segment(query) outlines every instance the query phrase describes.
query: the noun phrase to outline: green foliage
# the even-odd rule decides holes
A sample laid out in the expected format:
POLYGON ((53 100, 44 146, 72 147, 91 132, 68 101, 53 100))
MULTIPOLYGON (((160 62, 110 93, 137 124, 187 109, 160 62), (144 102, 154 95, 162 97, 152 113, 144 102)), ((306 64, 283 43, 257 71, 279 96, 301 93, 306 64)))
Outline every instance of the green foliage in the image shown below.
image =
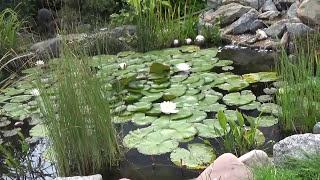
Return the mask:
POLYGON ((0 12, 4 10, 4 8, 8 8, 15 9, 18 13, 19 17, 27 18, 31 18, 35 16, 37 14, 37 10, 36 8, 38 1, 39 0, 4 0, 3 4, 2 5, 4 6, 0 6, 0 12))
MULTIPOLYGON (((64 57, 62 61, 59 61, 57 67, 51 69, 56 81, 54 87, 56 91, 54 103, 49 90, 42 85, 39 80, 37 84, 41 93, 42 105, 42 112, 45 118, 45 124, 48 130, 48 134, 52 141, 52 145, 53 153, 49 156, 54 157, 57 168, 60 175, 66 176, 75 174, 84 175, 101 172, 107 170, 118 162, 119 154, 119 150, 117 138, 111 120, 109 107, 108 94, 102 83, 91 70, 86 58, 84 54, 78 54, 80 58, 76 58, 64 52, 64 57)), ((68 47, 65 47, 64 51, 69 51, 68 47)))
POLYGON ((293 61, 287 54, 283 48, 279 63, 277 65, 277 70, 282 82, 283 80, 282 87, 278 90, 277 97, 277 104, 282 107, 282 111, 280 114, 280 124, 282 129, 286 131, 297 131, 310 132, 315 123, 319 121, 320 113, 319 114, 320 106, 319 102, 320 100, 320 89, 319 85, 320 79, 320 66, 319 62, 320 56, 319 52, 320 46, 320 31, 300 37, 295 38, 294 42, 295 46, 295 55, 297 60, 293 61))
POLYGON ((277 179, 285 180, 289 180, 293 179, 300 180, 316 180, 320 179, 320 168, 319 170, 320 162, 320 157, 319 153, 314 155, 307 155, 307 158, 303 159, 292 159, 285 162, 284 167, 279 167, 271 166, 259 168, 254 169, 254 179, 259 180, 279 180, 277 179))
POLYGON ((222 137, 223 141, 223 148, 224 148, 226 152, 230 152, 240 156, 254 149, 260 145, 257 135, 259 133, 258 128, 258 123, 255 122, 254 118, 248 117, 246 117, 247 121, 250 123, 250 127, 245 127, 245 121, 242 115, 242 114, 237 111, 236 112, 237 122, 232 118, 227 118, 223 111, 219 109, 217 116, 219 123, 220 124, 222 128, 221 130, 217 129, 215 130, 222 134, 226 134, 222 137), (229 131, 227 124, 229 124, 230 128, 230 133, 228 133, 229 131))
POLYGON ((5 155, 6 159, 5 158, 5 163, 9 169, 9 173, 5 175, 13 179, 37 179, 43 177, 44 169, 44 164, 41 164, 41 161, 35 162, 32 158, 32 157, 29 146, 26 141, 22 133, 18 132, 18 134, 20 138, 19 142, 20 144, 20 150, 17 149, 12 146, 7 145, 9 146, 0 145, 0 152, 1 152, 5 155))
POLYGON ((119 13, 115 13, 110 15, 111 21, 111 25, 115 27, 118 26, 125 25, 136 24, 137 19, 137 15, 135 13, 133 8, 129 6, 130 7, 126 7, 120 10, 119 13))

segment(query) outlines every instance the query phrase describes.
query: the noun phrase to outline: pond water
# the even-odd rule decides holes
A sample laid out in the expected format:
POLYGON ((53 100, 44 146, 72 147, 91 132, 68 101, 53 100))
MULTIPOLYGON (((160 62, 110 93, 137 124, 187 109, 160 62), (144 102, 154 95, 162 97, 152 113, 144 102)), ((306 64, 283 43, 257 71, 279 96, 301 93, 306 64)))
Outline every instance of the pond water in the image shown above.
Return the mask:
MULTIPOLYGON (((114 120, 117 128, 123 132, 124 137, 130 135, 134 130, 141 129, 147 130, 151 127, 160 126, 160 130, 169 130, 173 133, 170 138, 159 140, 159 144, 153 144, 147 141, 143 146, 132 142, 128 136, 126 145, 129 149, 120 165, 120 170, 113 175, 104 175, 105 179, 116 179, 120 177, 126 177, 132 179, 166 179, 170 180, 189 179, 197 177, 203 169, 194 168, 193 170, 177 166, 171 161, 172 151, 161 145, 168 143, 176 148, 177 146, 183 150, 188 150, 190 144, 201 144, 205 146, 203 139, 208 140, 215 149, 216 156, 223 153, 219 147, 219 137, 213 139, 204 128, 209 128, 204 122, 208 119, 214 119, 217 109, 227 110, 235 110, 248 104, 257 103, 255 99, 239 105, 233 101, 229 102, 222 97, 234 92, 245 92, 238 96, 247 95, 243 97, 246 102, 246 97, 266 95, 264 89, 273 87, 272 83, 276 79, 272 73, 261 74, 257 72, 271 72, 274 62, 274 58, 276 54, 272 52, 264 53, 249 49, 223 49, 218 55, 216 49, 200 50, 196 47, 191 46, 162 51, 156 51, 142 55, 138 55, 131 52, 120 53, 119 58, 111 56, 94 57, 92 65, 98 69, 98 75, 109 77, 120 77, 126 78, 134 73, 141 72, 146 76, 129 84, 128 101, 124 104, 118 104, 114 107, 125 107, 120 112, 132 118, 128 119, 120 115, 114 120), (181 113, 176 117, 161 114, 158 104, 165 100, 170 100, 176 103, 181 113), (154 62, 167 65, 171 68, 169 73, 164 76, 159 77, 148 72, 154 62), (181 73, 175 66, 181 63, 188 63, 191 67, 190 74, 181 73), (123 70, 115 70, 120 62, 127 62, 128 69, 123 70), (156 124, 155 120, 165 117, 164 121, 168 121, 171 125, 156 124), (192 133, 181 130, 179 126, 189 129, 192 133), (161 147, 165 150, 150 149, 153 147, 161 147), (215 108, 207 108, 213 104, 219 105, 215 108), (141 100, 143 104, 133 104, 141 100), (188 111, 192 112, 188 115, 182 115, 188 111), (183 139, 173 138, 180 135, 183 139), (141 95, 137 98, 141 92, 144 97, 144 101, 141 95), (254 73, 247 76, 240 75, 254 73), (142 121, 136 117, 143 117, 142 121), (155 84, 157 79, 160 83, 155 84), (184 91, 182 94, 177 91, 184 91), (146 108, 142 106, 151 106, 146 108), (176 122, 185 122, 180 124, 176 122)), ((0 103, 5 104, 0 110, 2 114, 2 122, 6 122, 5 117, 12 122, 7 126, 1 126, 0 141, 9 141, 17 144, 18 136, 4 136, 5 132, 13 129, 13 124, 20 118, 26 123, 21 128, 21 132, 27 136, 32 136, 31 140, 40 139, 32 145, 35 161, 39 158, 46 147, 46 141, 34 130, 29 133, 30 128, 39 123, 39 110, 36 105, 31 86, 24 83, 18 83, 13 89, 5 90, 0 94, 0 103), (10 107, 6 104, 18 103, 10 107), (13 96, 19 96, 12 101, 13 96)), ((250 116, 257 117, 263 109, 270 117, 275 111, 272 95, 265 98, 261 98, 264 103, 259 103, 260 112, 256 107, 247 109, 242 107, 241 112, 250 116)), ((264 135, 266 141, 280 141, 279 130, 277 126, 266 122, 264 127, 259 128, 264 135)), ((155 136, 150 138, 156 139, 158 131, 153 130, 140 137, 142 142, 151 133, 155 136)), ((47 174, 55 174, 54 168, 47 162, 47 174)), ((268 152, 272 152, 271 144, 260 147, 268 152)), ((0 175, 5 172, 0 162, 0 175)), ((210 163, 211 161, 196 165, 199 167, 210 163)), ((32 73, 31 69, 24 72, 32 73)), ((231 118, 234 112, 230 111, 231 118)), ((214 150, 209 150, 211 154, 214 150)))

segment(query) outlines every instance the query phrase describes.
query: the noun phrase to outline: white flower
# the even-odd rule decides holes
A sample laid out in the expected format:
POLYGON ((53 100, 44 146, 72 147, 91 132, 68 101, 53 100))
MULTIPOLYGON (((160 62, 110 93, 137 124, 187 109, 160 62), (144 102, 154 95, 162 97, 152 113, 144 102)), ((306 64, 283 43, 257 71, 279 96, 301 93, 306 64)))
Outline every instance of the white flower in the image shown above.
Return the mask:
POLYGON ((44 61, 40 60, 38 61, 36 61, 35 65, 38 66, 43 66, 45 64, 44 61))
POLYGON ((39 96, 40 94, 40 93, 39 89, 32 89, 34 90, 30 91, 30 94, 34 96, 39 96))
POLYGON ((161 103, 160 106, 161 111, 166 114, 171 114, 176 113, 179 111, 177 110, 176 109, 176 103, 174 103, 169 101, 165 101, 161 103))
POLYGON ((173 42, 174 47, 175 46, 178 46, 179 44, 179 40, 175 39, 173 42))
POLYGON ((198 35, 197 37, 196 35, 196 40, 195 38, 196 42, 201 43, 203 43, 205 40, 204 36, 200 35, 198 35))
POLYGON ((187 45, 190 45, 192 43, 192 39, 191 38, 187 38, 185 41, 187 45))
POLYGON ((192 68, 186 63, 179 63, 181 64, 177 64, 176 67, 177 67, 179 71, 188 71, 192 68))
POLYGON ((121 63, 120 62, 119 67, 121 70, 126 69, 127 65, 126 63, 121 63))

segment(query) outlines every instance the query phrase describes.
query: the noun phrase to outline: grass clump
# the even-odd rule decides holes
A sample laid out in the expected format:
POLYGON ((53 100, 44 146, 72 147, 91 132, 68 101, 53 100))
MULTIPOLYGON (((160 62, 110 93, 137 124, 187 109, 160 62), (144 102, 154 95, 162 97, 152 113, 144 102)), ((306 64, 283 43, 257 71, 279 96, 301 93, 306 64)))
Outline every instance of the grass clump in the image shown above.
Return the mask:
POLYGON ((320 168, 319 170, 320 162, 320 154, 315 154, 317 155, 308 155, 307 158, 303 159, 291 159, 285 162, 283 167, 271 166, 266 167, 258 168, 253 171, 255 179, 258 180, 293 180, 291 179, 300 180, 319 180, 320 178, 320 168))
POLYGON ((284 131, 296 131, 309 132, 317 121, 319 121, 320 113, 319 114, 320 104, 319 105, 320 97, 320 57, 319 50, 320 48, 320 31, 304 36, 295 38, 294 42, 295 46, 295 51, 296 61, 293 61, 287 54, 283 48, 281 57, 276 69, 283 83, 277 94, 277 104, 281 106, 282 110, 280 114, 280 125, 284 131))
POLYGON ((57 66, 52 71, 55 82, 53 86, 55 97, 50 96, 50 90, 43 87, 38 83, 41 92, 42 106, 42 112, 44 115, 45 123, 49 132, 49 136, 52 141, 52 156, 55 160, 59 176, 86 175, 105 172, 118 163, 119 153, 119 148, 116 133, 111 121, 109 105, 107 98, 107 91, 91 70, 85 57, 80 58, 72 55, 67 55, 62 58, 57 66))

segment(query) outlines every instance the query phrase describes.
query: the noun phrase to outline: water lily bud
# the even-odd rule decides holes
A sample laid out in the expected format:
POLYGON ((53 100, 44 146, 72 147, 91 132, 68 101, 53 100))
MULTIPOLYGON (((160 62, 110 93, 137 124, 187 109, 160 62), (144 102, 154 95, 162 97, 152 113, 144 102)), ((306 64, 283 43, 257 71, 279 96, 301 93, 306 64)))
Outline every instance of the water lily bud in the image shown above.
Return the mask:
POLYGON ((35 65, 38 66, 43 66, 45 64, 44 61, 40 60, 38 61, 36 61, 35 65))
POLYGON ((195 42, 199 45, 203 45, 205 42, 205 37, 201 35, 197 35, 199 36, 196 36, 195 42))
POLYGON ((127 64, 125 63, 120 63, 119 65, 119 69, 121 69, 122 70, 127 68, 127 64))
POLYGON ((173 42, 174 47, 175 46, 178 46, 179 44, 179 40, 175 39, 173 42))
POLYGON ((187 45, 190 45, 192 43, 192 39, 191 38, 187 38, 185 41, 187 45))

